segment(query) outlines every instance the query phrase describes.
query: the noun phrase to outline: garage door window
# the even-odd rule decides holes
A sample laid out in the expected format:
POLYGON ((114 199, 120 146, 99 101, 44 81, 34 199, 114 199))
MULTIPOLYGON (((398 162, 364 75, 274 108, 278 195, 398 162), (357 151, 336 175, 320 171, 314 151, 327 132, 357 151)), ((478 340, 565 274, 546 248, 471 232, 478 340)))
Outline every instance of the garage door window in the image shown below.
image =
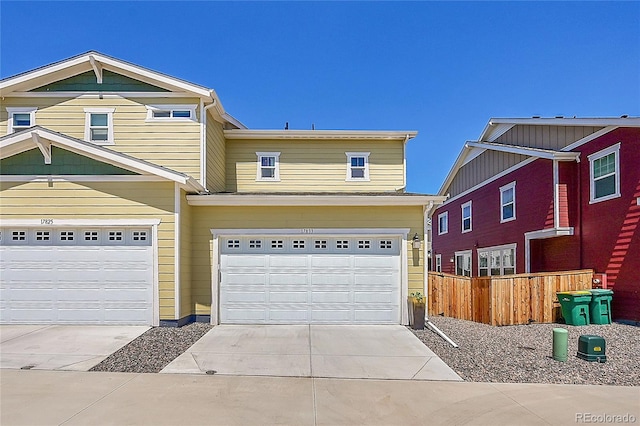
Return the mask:
POLYGON ((371 247, 371 241, 369 240, 358 240, 358 249, 370 249, 371 247))
POLYGON ((380 247, 380 249, 392 249, 392 241, 390 240, 381 240, 379 245, 380 247))
POLYGON ((262 248, 262 241, 260 240, 249 240, 249 248, 252 249, 258 249, 262 248))
POLYGON ((283 249, 284 247, 284 241, 282 240, 271 240, 271 248, 274 249, 283 249))
POLYGON ((12 241, 26 241, 26 231, 22 230, 17 230, 19 231, 12 231, 12 241))
POLYGON ((44 231, 38 230, 36 231, 35 232, 35 240, 41 242, 50 241, 51 239, 51 232, 49 231, 44 231))
POLYGON ((347 240, 337 240, 336 243, 336 248, 339 249, 348 249, 349 247, 349 241, 347 240))
POLYGON ((70 231, 67 230, 63 231, 59 231, 59 241, 64 242, 73 242, 75 239, 75 231, 70 231))
POLYGON ((315 240, 314 244, 314 248, 316 249, 320 249, 322 250, 327 249, 327 240, 315 240))
POLYGON ((293 240, 292 244, 292 248, 295 249, 304 249, 305 247, 305 241, 303 240, 293 240))

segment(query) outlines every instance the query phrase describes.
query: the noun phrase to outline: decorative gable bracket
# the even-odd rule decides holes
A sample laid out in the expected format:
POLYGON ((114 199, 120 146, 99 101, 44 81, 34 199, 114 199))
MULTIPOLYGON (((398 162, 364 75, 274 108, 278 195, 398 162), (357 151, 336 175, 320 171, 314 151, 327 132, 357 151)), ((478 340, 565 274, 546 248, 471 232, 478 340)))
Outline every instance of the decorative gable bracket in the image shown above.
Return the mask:
POLYGON ((94 56, 93 55, 89 55, 89 61, 95 74, 96 74, 97 82, 98 84, 102 84, 103 80, 103 72, 102 65, 98 62, 96 60, 94 56))
POLYGON ((39 149, 43 155, 45 164, 50 165, 52 161, 52 156, 51 141, 43 141, 38 133, 32 131, 31 135, 32 139, 35 144, 39 149))

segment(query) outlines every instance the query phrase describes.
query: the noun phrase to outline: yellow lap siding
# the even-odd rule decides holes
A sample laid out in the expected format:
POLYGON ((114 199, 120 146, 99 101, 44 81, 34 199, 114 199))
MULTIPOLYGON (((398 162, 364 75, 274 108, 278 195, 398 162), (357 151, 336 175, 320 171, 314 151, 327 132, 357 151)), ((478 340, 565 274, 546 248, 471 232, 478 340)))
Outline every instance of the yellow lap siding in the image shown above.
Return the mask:
POLYGON ((284 141, 280 140, 254 141, 232 140, 227 143, 226 152, 226 169, 227 191, 250 192, 310 191, 320 192, 327 191, 393 191, 404 186, 404 165, 403 142, 381 141, 354 141, 346 139, 337 141, 284 141), (280 152, 280 182, 256 181, 257 167, 257 159, 256 152, 280 152), (346 152, 369 152, 369 181, 347 181, 347 159, 346 152))
MULTIPOLYGON (((197 207, 192 209, 192 300, 197 314, 208 315, 211 309, 211 299, 212 271, 211 266, 212 240, 211 229, 273 229, 336 228, 342 229, 357 228, 410 228, 409 239, 416 233, 422 237, 423 231, 423 212, 421 206, 386 207, 331 207, 197 207)), ((414 265, 413 248, 407 247, 408 259, 409 291, 423 291, 424 275, 423 250, 419 251, 418 265, 414 265)))
POLYGON ((225 190, 226 166, 225 161, 226 151, 226 147, 222 124, 216 121, 209 115, 207 120, 206 135, 207 156, 206 157, 207 179, 206 185, 209 190, 213 192, 221 192, 225 190))
POLYGON ((200 179, 200 124, 197 120, 173 121, 146 121, 147 113, 146 105, 169 104, 180 104, 199 105, 199 99, 183 98, 136 98, 128 99, 120 97, 106 96, 101 100, 96 97, 86 98, 8 98, 2 101, 3 107, 0 112, 0 135, 6 135, 8 115, 5 107, 38 107, 35 116, 35 124, 84 141, 85 127, 85 115, 84 108, 115 108, 113 115, 114 145, 105 145, 110 149, 130 155, 190 175, 196 179, 200 179))
POLYGON ((132 219, 148 219, 161 220, 158 229, 158 269, 160 298, 159 303, 160 319, 174 319, 174 182, 85 182, 79 183, 55 181, 51 182, 0 182, 0 196, 1 202, 0 219, 53 219, 55 224, 55 219, 106 219, 111 220, 132 219))

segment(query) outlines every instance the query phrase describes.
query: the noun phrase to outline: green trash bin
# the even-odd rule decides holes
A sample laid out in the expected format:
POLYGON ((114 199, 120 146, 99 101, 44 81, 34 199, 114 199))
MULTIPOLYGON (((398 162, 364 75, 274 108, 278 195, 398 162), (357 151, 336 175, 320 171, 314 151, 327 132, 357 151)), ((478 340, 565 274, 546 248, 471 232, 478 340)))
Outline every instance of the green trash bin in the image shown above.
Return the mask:
POLYGON ((612 320, 611 315, 611 302, 613 295, 613 291, 606 289, 592 289, 591 291, 592 299, 589 305, 590 311, 590 320, 591 324, 611 324, 612 320))
POLYGON ((560 302, 562 310, 563 317, 565 320, 566 324, 578 326, 590 324, 590 320, 589 303, 591 302, 592 296, 589 291, 571 291, 569 292, 557 292, 558 301, 560 302))

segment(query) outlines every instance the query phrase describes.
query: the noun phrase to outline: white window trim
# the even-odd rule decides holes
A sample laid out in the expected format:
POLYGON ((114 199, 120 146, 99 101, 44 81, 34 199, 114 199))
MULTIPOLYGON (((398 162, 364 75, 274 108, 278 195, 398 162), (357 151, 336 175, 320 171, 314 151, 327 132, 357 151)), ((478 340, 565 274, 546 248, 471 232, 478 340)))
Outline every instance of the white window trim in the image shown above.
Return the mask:
POLYGON ((472 230, 472 201, 469 201, 461 205, 461 232, 464 233, 471 232, 472 230), (465 221, 464 212, 464 208, 468 206, 469 208, 469 229, 465 230, 464 227, 464 219, 465 221))
POLYGON ((256 172, 256 181, 279 182, 280 178, 279 170, 280 162, 279 158, 281 153, 279 152, 256 152, 257 159, 256 163, 257 167, 256 172), (261 161, 263 157, 275 157, 274 174, 273 178, 266 177, 262 177, 262 163, 261 161))
MULTIPOLYGON (((473 269, 473 265, 472 250, 465 250, 461 251, 458 251, 454 253, 454 274, 458 276, 458 256, 464 256, 469 258, 470 263, 469 276, 472 276, 473 269)), ((467 276, 463 274, 459 276, 467 276)))
POLYGON ((438 215, 438 235, 443 235, 448 233, 448 211, 447 211, 438 215), (444 218, 445 224, 445 228, 443 231, 440 226, 441 222, 441 218, 444 218))
POLYGON ((369 160, 370 152, 346 152, 347 162, 346 181, 357 182, 370 181, 369 168, 369 160), (352 178, 351 175, 352 175, 351 170, 352 172, 351 159, 354 157, 364 157, 364 178, 352 178))
POLYGON ((115 144, 114 140, 114 136, 113 115, 115 108, 84 108, 85 116, 85 129, 84 140, 91 143, 98 145, 111 145, 115 144), (106 141, 92 141, 90 138, 91 118, 91 114, 107 114, 108 122, 108 135, 106 141))
MULTIPOLYGON (((499 250, 501 251, 509 249, 513 249, 514 253, 513 266, 514 274, 517 274, 517 243, 511 243, 513 244, 508 244, 496 246, 479 248, 477 250, 477 264, 478 276, 480 276, 480 257, 481 253, 489 253, 489 256, 487 270, 488 276, 493 276, 491 273, 491 267, 490 252, 499 250)), ((503 272, 504 266, 502 263, 500 267, 503 272)))
POLYGON ((516 185, 515 181, 501 187, 500 188, 500 215, 501 219, 500 223, 504 223, 512 221, 516 219, 516 191, 515 189, 516 185), (510 190, 508 189, 513 189, 513 217, 504 219, 504 208, 505 204, 503 200, 503 196, 505 191, 510 190))
POLYGON ((14 133, 13 122, 13 118, 14 114, 19 113, 30 113, 30 127, 35 126, 35 114, 37 110, 37 107, 5 107, 8 114, 7 129, 7 134, 14 133))
POLYGON ((163 104, 161 105, 145 105, 147 110, 147 114, 145 122, 197 122, 197 118, 196 114, 197 104, 163 104), (173 117, 173 113, 178 110, 184 111, 186 110, 190 112, 190 117, 173 117), (154 117, 153 113, 158 111, 167 111, 170 113, 170 117, 154 117))
POLYGON ((618 143, 588 156, 589 162, 590 184, 590 204, 597 203, 620 197, 621 196, 620 185, 620 148, 621 144, 619 141, 618 143), (615 178, 616 192, 612 194, 595 199, 595 185, 593 165, 594 161, 611 154, 611 153, 615 153, 615 178))
POLYGON ((440 254, 436 254, 435 257, 435 272, 442 272, 442 255, 440 254))

